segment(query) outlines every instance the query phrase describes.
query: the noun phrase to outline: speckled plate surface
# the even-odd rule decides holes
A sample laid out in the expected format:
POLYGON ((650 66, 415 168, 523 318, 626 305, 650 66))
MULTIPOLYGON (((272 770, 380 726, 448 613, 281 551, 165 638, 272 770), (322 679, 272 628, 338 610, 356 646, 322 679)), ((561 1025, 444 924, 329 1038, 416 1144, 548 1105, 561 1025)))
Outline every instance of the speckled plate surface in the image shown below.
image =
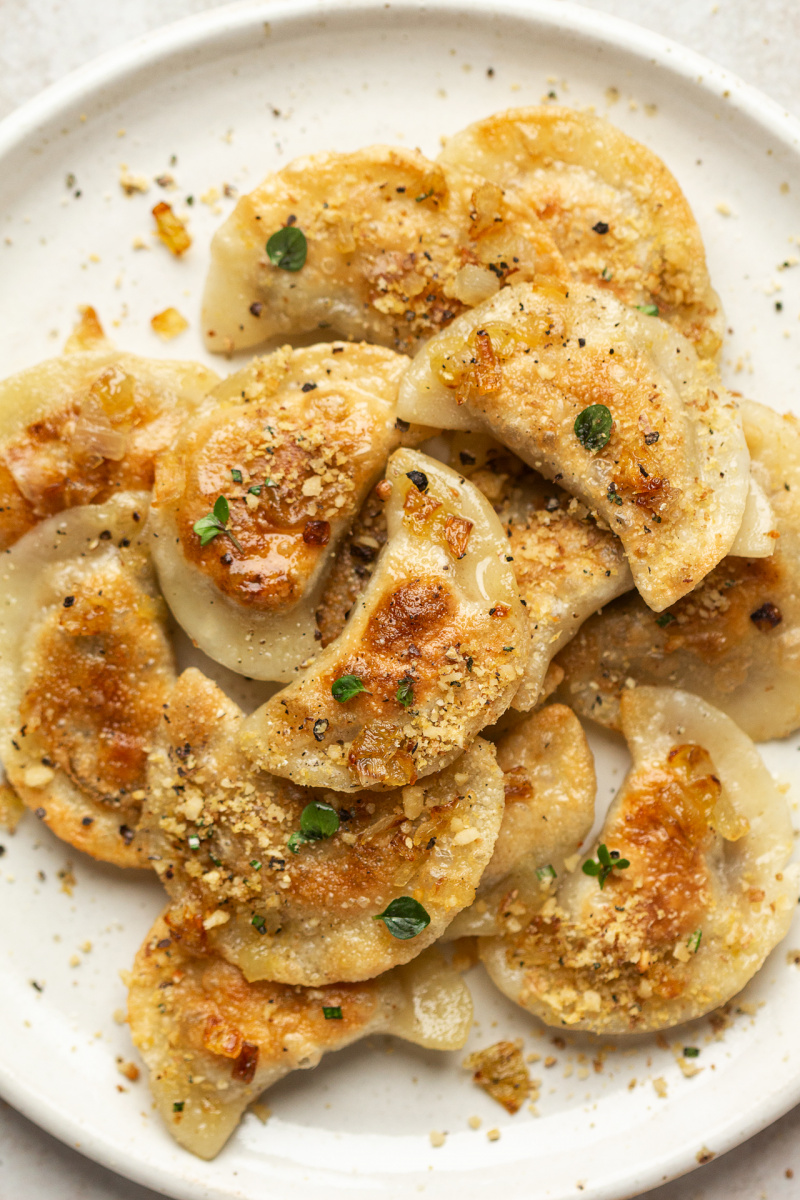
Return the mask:
MULTIPOLYGON (((299 153, 386 141, 438 151, 439 138, 492 111, 555 94, 563 104, 591 104, 665 157, 695 208, 730 325, 724 368, 728 383, 761 401, 800 412, 797 346, 800 277, 792 264, 800 174, 797 125, 775 105, 705 61, 652 34, 578 7, 527 0, 341 3, 278 0, 217 10, 152 35, 74 74, 0 125, 0 363, 3 375, 57 352, 80 304, 93 303, 118 343, 138 353, 164 354, 148 323, 153 314, 173 304, 191 323, 167 353, 207 359, 198 336, 199 302, 210 234, 231 206, 224 184, 243 190, 299 153), (167 171, 178 181, 168 200, 188 215, 195 243, 185 260, 173 261, 152 237, 149 210, 162 193, 153 179, 167 171), (148 194, 124 195, 119 182, 121 166, 151 181, 148 194)), ((5 846, 0 866, 0 1092, 49 1131, 111 1168, 176 1198, 318 1200, 339 1196, 404 1200, 416 1192, 440 1200, 482 1200, 490 1192, 512 1200, 622 1200, 736 1144, 800 1100, 800 972, 786 960, 800 933, 791 933, 722 1024, 703 1020, 661 1039, 555 1038, 494 992, 477 969, 468 976, 476 1002, 475 1047, 505 1037, 523 1037, 541 1087, 535 1111, 509 1116, 469 1082, 459 1055, 437 1056, 381 1037, 329 1057, 312 1073, 296 1073, 269 1093, 273 1115, 265 1126, 250 1114, 219 1159, 204 1164, 175 1147, 158 1122, 144 1082, 129 1083, 117 1065, 134 1057, 126 1028, 113 1019, 126 1000, 120 977, 162 903, 157 885, 143 875, 113 871, 78 856, 28 817, 5 846), (685 1079, 677 1058, 687 1042, 700 1047, 699 1074, 685 1079), (433 1129, 448 1133, 443 1147, 430 1146, 433 1129)), ((604 808, 626 769, 625 753, 615 739, 593 732, 604 808)), ((798 785, 796 741, 763 748, 772 771, 798 785)))

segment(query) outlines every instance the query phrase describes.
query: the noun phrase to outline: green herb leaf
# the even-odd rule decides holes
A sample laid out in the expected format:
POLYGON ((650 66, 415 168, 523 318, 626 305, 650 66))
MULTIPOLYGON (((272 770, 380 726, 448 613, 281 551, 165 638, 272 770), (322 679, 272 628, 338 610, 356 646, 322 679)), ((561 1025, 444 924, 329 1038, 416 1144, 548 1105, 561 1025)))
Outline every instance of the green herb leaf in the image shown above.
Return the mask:
POLYGON ((300 846, 306 843, 307 839, 300 831, 295 831, 290 836, 287 843, 289 851, 293 854, 299 853, 300 846))
POLYGON ((695 1058, 699 1057, 700 1051, 698 1047, 692 1046, 683 1046, 683 1056, 687 1058, 695 1058))
POLYGON ((254 914, 251 919, 251 923, 262 936, 266 931, 266 925, 265 918, 259 914, 254 914))
POLYGON ((607 443, 610 437, 613 424, 613 418, 609 409, 604 404, 595 404, 589 406, 578 415, 574 424, 574 431, 581 445, 590 452, 594 452, 604 447, 607 443))
POLYGON ((415 197, 415 202, 420 203, 433 196, 434 194, 434 190, 432 187, 431 189, 415 197))
POLYGON ((194 523, 193 528, 194 533, 200 537, 202 547, 206 546, 213 538, 225 532, 212 512, 205 516, 194 523))
POLYGON ((645 315, 655 317, 659 316, 659 310, 656 304, 646 304, 642 305, 637 305, 636 308, 645 315))
POLYGON ((262 489, 261 485, 254 485, 248 488, 248 493, 259 497, 262 489))
POLYGON ((174 1101, 172 1107, 174 1112, 182 1112, 184 1109, 185 1101, 174 1101))
POLYGON ((323 1006, 323 1012, 325 1020, 342 1020, 342 1010, 340 1006, 323 1006))
POLYGON ((221 525, 225 525, 230 517, 230 510, 228 501, 224 495, 220 495, 215 503, 213 507, 213 515, 221 525))
POLYGON ((609 281, 613 278, 613 273, 607 266, 602 269, 601 276, 604 280, 609 281))
POLYGON ((238 483, 243 483, 243 477, 242 473, 240 469, 235 468, 231 470, 231 474, 233 482, 238 483))
POLYGON ((584 874, 598 878, 599 885, 602 890, 609 875, 613 870, 624 870, 630 866, 629 860, 621 858, 618 851, 609 851, 606 845, 601 843, 598 847, 598 861, 588 859, 583 865, 582 870, 584 874))
POLYGON ((396 693, 396 699, 403 707, 407 708, 414 702, 413 681, 410 677, 404 677, 399 684, 396 693))
POLYGON ((665 612, 656 617, 656 623, 659 627, 664 628, 676 620, 676 617, 670 612, 665 612))
POLYGON ((331 806, 320 801, 313 801, 303 808, 300 821, 301 832, 306 840, 320 840, 331 837, 339 829, 340 823, 338 812, 331 806))
POLYGON ((307 254, 307 240, 302 230, 295 226, 287 226, 275 232, 266 243, 266 252, 271 262, 278 268, 293 272, 299 271, 306 262, 307 254))
POLYGON ((366 691, 364 684, 358 676, 352 675, 345 675, 335 680, 331 688, 331 692, 334 698, 341 703, 345 703, 362 692, 366 691))
POLYGON ((698 928, 687 940, 687 946, 693 954, 696 954, 700 945, 702 937, 702 929, 698 928))
POLYGON ((254 870, 259 871, 262 869, 262 863, 258 860, 254 859, 250 861, 250 865, 254 870))
POLYGON ((392 901, 382 913, 372 919, 383 920, 391 935, 400 940, 407 940, 417 936, 430 924, 430 916, 422 905, 410 896, 401 896, 392 901))
POLYGON ((199 849, 200 843, 200 839, 198 835, 192 834, 187 839, 189 848, 193 850, 199 849))
POLYGON ((547 879, 556 878, 557 874, 553 866, 549 864, 548 865, 537 869, 536 872, 537 877, 541 882, 547 879))

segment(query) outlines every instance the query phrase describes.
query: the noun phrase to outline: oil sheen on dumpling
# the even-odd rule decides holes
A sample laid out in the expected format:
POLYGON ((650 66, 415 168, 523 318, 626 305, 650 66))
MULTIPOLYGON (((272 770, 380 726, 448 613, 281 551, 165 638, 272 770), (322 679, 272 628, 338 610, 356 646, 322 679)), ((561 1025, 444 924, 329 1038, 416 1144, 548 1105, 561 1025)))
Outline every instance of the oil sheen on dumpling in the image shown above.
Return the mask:
POLYGON ((626 304, 652 307, 694 343, 701 357, 714 357, 720 349, 724 322, 720 301, 710 284, 701 234, 680 186, 657 155, 594 114, 549 106, 507 110, 478 122, 449 139, 439 161, 473 170, 499 185, 544 223, 577 280, 607 289, 626 304))
POLYGON ((493 850, 503 813, 503 778, 490 745, 478 739, 454 765, 416 785, 390 792, 339 793, 301 788, 286 780, 251 770, 238 746, 243 714, 202 673, 191 669, 182 675, 170 700, 153 754, 139 836, 143 856, 157 871, 173 902, 166 919, 197 952, 215 951, 239 967, 248 978, 310 985, 367 978, 412 959, 441 935, 458 911, 469 904, 493 850), (431 924, 405 940, 395 938, 377 916, 401 896, 410 896, 424 907, 431 924), (335 811, 337 826, 329 837, 300 838, 304 809, 317 803, 335 811))
MULTIPOLYGON (((603 876, 576 871, 565 879, 526 929, 516 935, 480 941, 481 956, 493 980, 506 994, 547 1023, 607 1034, 660 1030, 700 1016, 733 998, 747 983, 788 930, 798 900, 798 868, 786 865, 794 846, 788 806, 749 739, 726 716, 689 692, 637 687, 622 698, 622 727, 634 761, 597 840, 608 852, 612 869, 603 876)), ((597 845, 590 854, 596 868, 600 862, 597 845)))
POLYGON ((758 741, 787 736, 800 726, 800 428, 794 415, 782 416, 754 402, 742 401, 741 408, 753 475, 771 502, 778 538, 771 558, 726 557, 696 589, 657 618, 636 596, 622 598, 588 621, 558 659, 566 675, 561 695, 581 713, 609 726, 619 725, 619 694, 632 683, 677 686, 696 693, 732 717, 748 735, 758 741))
POLYGON ((0 570, 0 756, 12 786, 25 804, 63 840, 99 859, 123 866, 142 866, 132 844, 143 797, 148 754, 174 679, 172 652, 166 633, 166 609, 157 591, 142 533, 147 514, 147 494, 121 493, 101 505, 80 507, 44 520, 3 554, 0 570))
POLYGON ((398 408, 402 419, 489 432, 536 469, 585 502, 621 540, 638 590, 651 608, 659 611, 692 589, 728 552, 743 521, 749 486, 749 460, 738 410, 712 363, 698 358, 691 344, 665 322, 624 306, 608 293, 576 284, 569 289, 545 282, 507 288, 430 341, 414 361, 401 386, 398 408), (598 405, 607 408, 613 421, 608 441, 593 446, 578 439, 574 422, 587 408, 598 405))
POLYGON ((402 786, 437 771, 453 761, 484 727, 493 723, 509 706, 524 674, 528 650, 523 611, 499 521, 483 495, 463 477, 422 453, 401 449, 390 458, 386 480, 388 540, 374 574, 339 637, 325 648, 300 677, 250 716, 243 727, 242 747, 256 766, 305 786, 329 787, 339 791, 402 786))
POLYGON ((44 518, 74 506, 103 502, 119 491, 149 489, 153 482, 155 457, 171 441, 187 413, 195 408, 219 377, 199 364, 141 358, 120 352, 107 340, 90 309, 76 333, 69 339, 66 355, 40 364, 0 382, 0 550, 5 548, 44 518))
POLYGON ((371 1033, 388 1033, 429 1049, 454 1050, 464 1046, 472 1021, 472 1002, 465 983, 434 948, 411 964, 364 983, 335 983, 324 988, 303 989, 272 982, 248 983, 236 967, 216 957, 190 955, 161 918, 155 925, 137 954, 129 980, 128 1015, 132 1039, 145 1061, 156 1106, 170 1134, 180 1146, 205 1159, 214 1158, 234 1131, 249 1103, 290 1071, 315 1067, 325 1052, 339 1049, 371 1033))
POLYGON ((409 353, 460 313, 491 295, 508 279, 529 279, 539 271, 565 278, 569 276, 552 239, 538 219, 506 201, 501 188, 471 173, 436 165, 414 150, 374 146, 351 153, 322 153, 294 161, 242 198, 213 239, 203 305, 204 336, 209 350, 223 352, 255 346, 270 338, 329 328, 348 338, 365 339, 409 353), (267 240, 283 228, 301 231, 307 243, 307 256, 298 270, 275 265, 266 252, 267 240))
POLYGON ((593 757, 578 719, 568 707, 554 703, 533 714, 496 743, 497 762, 504 774, 505 810, 494 851, 480 883, 474 904, 459 914, 446 932, 447 941, 460 936, 519 933, 557 888, 565 870, 564 862, 575 855, 593 824, 596 780, 593 757))
POLYGON ((401 436, 394 423, 398 382, 409 360, 383 347, 337 343, 292 350, 289 346, 256 360, 221 384, 183 426, 172 447, 159 458, 152 513, 153 551, 163 592, 177 620, 204 652, 221 664, 256 679, 288 680, 315 648, 315 610, 326 566, 401 436), (229 506, 228 529, 203 545, 193 526, 211 511, 221 495, 229 506))

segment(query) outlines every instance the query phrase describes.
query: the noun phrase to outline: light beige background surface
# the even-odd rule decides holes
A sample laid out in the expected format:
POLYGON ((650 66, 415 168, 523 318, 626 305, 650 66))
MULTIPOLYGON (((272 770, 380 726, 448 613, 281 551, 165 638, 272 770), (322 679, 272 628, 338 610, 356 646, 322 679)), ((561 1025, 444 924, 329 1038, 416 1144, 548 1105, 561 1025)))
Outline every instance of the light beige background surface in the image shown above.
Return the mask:
MULTIPOLYGON (((166 23, 217 6, 211 0, 0 0, 0 119, 57 78, 106 50, 166 23)), ((628 19, 685 44, 719 62, 800 116, 800 0, 583 0, 587 8, 628 19)), ((154 1200, 157 1194, 121 1179, 52 1139, 0 1102, 0 1200, 154 1200)), ((800 1107, 748 1143, 689 1176, 646 1194, 646 1200, 800 1200, 800 1107)), ((530 1200, 536 1200, 534 1183, 530 1200)))

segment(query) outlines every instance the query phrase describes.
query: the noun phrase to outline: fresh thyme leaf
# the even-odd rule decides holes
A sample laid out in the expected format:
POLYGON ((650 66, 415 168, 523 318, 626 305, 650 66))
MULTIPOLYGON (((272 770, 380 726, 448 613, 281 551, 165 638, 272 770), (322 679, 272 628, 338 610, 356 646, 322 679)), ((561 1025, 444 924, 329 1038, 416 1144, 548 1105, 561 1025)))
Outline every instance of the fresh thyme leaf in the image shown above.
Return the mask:
POLYGON ((289 838, 287 844, 289 851, 293 854, 299 853, 300 846, 306 843, 308 839, 299 831, 294 831, 289 838))
POLYGON ((431 189, 415 197, 415 202, 420 203, 433 196, 434 194, 434 190, 432 187, 431 189))
POLYGON ((214 505, 212 511, 193 524, 193 531, 201 538, 201 546, 207 545, 212 539, 221 534, 227 537, 241 553, 242 547, 238 540, 230 531, 225 528, 230 516, 230 509, 228 501, 224 495, 220 495, 214 505))
POLYGON ((179 1113, 184 1110, 185 1101, 174 1101, 172 1107, 174 1112, 179 1113))
POLYGON ((266 925, 265 918, 259 914, 254 914, 251 920, 251 924, 255 927, 259 934, 266 934, 266 925))
POLYGON ((241 470, 237 468, 231 469, 231 474, 233 482, 238 483, 243 483, 243 476, 241 470))
POLYGON ((259 871, 262 869, 262 864, 258 859, 250 860, 250 865, 254 870, 259 871))
POLYGON ((629 860, 621 858, 618 851, 609 851, 606 845, 602 843, 598 846, 598 860, 588 859, 583 865, 582 869, 584 874, 598 878, 599 885, 602 890, 609 875, 613 870, 624 870, 630 866, 629 860))
POLYGON ((604 447, 610 438, 613 422, 612 414, 605 404, 595 404, 587 407, 578 416, 574 424, 574 431, 581 445, 590 452, 594 452, 604 447))
POLYGON ((698 1047, 692 1046, 683 1046, 683 1056, 687 1058, 695 1058, 699 1057, 700 1051, 698 1047))
POLYGON ((323 1015, 326 1020, 342 1020, 342 1010, 340 1006, 323 1006, 323 1015))
POLYGON ((430 924, 430 916, 422 905, 410 896, 401 896, 390 902, 383 913, 376 915, 373 919, 383 921, 391 935, 400 940, 407 940, 417 936, 430 924))
POLYGON ((230 519, 230 510, 228 501, 224 495, 220 495, 215 503, 213 507, 213 516, 223 525, 230 519))
POLYGON ((399 684, 396 693, 396 700, 406 709, 414 702, 413 680, 408 677, 404 677, 399 684))
POLYGON ((249 494, 259 496, 262 489, 261 485, 252 485, 248 490, 249 494))
POLYGON ((306 262, 307 254, 307 240, 303 232, 296 226, 286 226, 275 232, 266 243, 266 252, 272 264, 281 269, 293 272, 299 271, 306 262))
POLYGON ((656 317, 659 315, 659 310, 656 304, 646 304, 642 305, 637 305, 636 308, 645 315, 656 317))
POLYGON ((338 812, 331 806, 320 801, 313 801, 303 808, 300 821, 301 832, 306 840, 320 840, 331 837, 339 829, 340 823, 338 812))
POLYGON ((359 677, 355 675, 344 675, 335 680, 331 688, 331 692, 334 698, 340 703, 345 703, 362 692, 366 691, 363 683, 359 677))
POLYGON ((545 879, 556 878, 557 874, 553 866, 549 864, 548 865, 537 869, 536 872, 537 877, 540 881, 544 881, 545 879))

